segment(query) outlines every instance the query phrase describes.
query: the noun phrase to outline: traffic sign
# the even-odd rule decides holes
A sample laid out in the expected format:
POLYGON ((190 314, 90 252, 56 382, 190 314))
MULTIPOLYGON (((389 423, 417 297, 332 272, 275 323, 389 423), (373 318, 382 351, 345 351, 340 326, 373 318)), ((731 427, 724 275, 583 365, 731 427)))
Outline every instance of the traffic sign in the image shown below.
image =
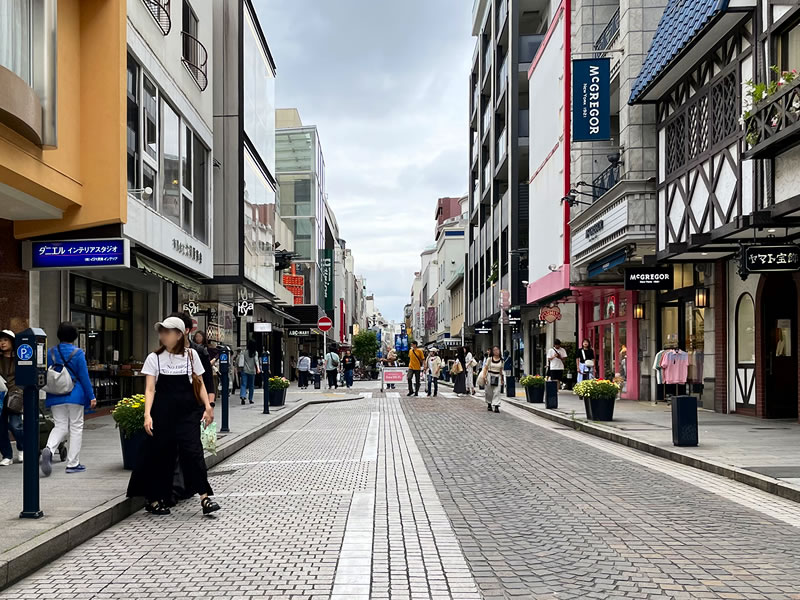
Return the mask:
POLYGON ((332 320, 329 317, 325 316, 318 319, 318 327, 321 331, 326 332, 332 328, 333 324, 332 320))

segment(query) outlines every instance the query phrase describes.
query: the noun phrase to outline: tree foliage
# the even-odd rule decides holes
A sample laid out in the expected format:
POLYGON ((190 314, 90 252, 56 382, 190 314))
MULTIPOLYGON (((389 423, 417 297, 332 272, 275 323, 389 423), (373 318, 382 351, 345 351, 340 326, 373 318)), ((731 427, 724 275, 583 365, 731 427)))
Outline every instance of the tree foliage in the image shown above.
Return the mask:
POLYGON ((363 330, 353 337, 352 354, 365 365, 369 361, 375 359, 380 348, 376 333, 370 330, 363 330))

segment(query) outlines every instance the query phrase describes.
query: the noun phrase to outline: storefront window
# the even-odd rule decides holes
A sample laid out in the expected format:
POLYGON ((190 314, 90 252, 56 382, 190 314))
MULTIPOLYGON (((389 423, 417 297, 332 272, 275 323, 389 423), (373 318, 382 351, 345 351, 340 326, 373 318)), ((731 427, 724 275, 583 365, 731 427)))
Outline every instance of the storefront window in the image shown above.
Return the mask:
POLYGON ((661 347, 675 346, 678 342, 679 336, 678 314, 679 310, 677 306, 663 306, 661 309, 661 347))
POLYGON ((686 302, 685 312, 686 342, 686 350, 689 356, 689 367, 687 377, 688 382, 702 383, 703 379, 704 351, 704 325, 705 309, 695 307, 693 302, 686 302))
POLYGON ((71 302, 71 320, 79 332, 79 344, 86 352, 89 363, 96 366, 115 361, 113 352, 117 351, 117 361, 127 360, 131 353, 131 311, 130 292, 104 283, 73 276, 71 302))
POLYGON ((737 305, 736 322, 736 334, 737 354, 736 359, 738 364, 755 364, 755 314, 753 298, 750 294, 743 294, 740 298, 737 305))
POLYGON ((622 387, 621 391, 625 393, 627 386, 627 375, 628 371, 627 356, 627 324, 624 322, 620 322, 618 328, 618 334, 617 349, 618 347, 617 358, 618 362, 617 367, 617 374, 622 379, 620 383, 622 387))
POLYGON ((0 65, 13 72, 27 83, 32 86, 31 62, 32 50, 31 11, 31 0, 3 0, 0 4, 0 65))

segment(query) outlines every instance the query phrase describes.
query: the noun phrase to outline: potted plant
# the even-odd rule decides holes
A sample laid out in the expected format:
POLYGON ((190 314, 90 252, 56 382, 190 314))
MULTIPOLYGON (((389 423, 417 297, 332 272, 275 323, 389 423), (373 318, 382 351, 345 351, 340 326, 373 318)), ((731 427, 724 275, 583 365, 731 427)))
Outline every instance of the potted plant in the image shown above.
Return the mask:
POLYGON ((542 375, 527 375, 521 379, 520 383, 524 387, 526 395, 527 402, 532 403, 544 403, 545 379, 542 375))
POLYGON ((574 389, 575 394, 584 400, 587 418, 591 420, 600 421, 612 421, 614 411, 615 401, 620 389, 619 385, 611 381, 603 379, 604 380, 589 380, 578 383, 574 389))
POLYGON ((112 411, 112 416, 115 422, 115 426, 119 429, 122 454, 123 458, 123 468, 127 470, 133 470, 141 453, 141 448, 147 436, 144 427, 145 395, 140 394, 120 400, 112 411))
POLYGON ((285 406, 286 391, 290 384, 289 380, 280 376, 274 376, 269 378, 269 402, 270 406, 285 406))

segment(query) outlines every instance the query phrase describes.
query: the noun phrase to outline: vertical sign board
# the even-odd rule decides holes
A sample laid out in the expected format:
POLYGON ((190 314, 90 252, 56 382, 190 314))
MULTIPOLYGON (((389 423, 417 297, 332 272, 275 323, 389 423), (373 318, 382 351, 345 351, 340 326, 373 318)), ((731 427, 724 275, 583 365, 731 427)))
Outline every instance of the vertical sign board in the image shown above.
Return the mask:
POLYGON ((610 140, 610 58, 592 58, 590 59, 576 59, 572 61, 572 122, 573 128, 572 141, 597 141, 610 140))
POLYGON ((334 301, 333 252, 333 248, 326 248, 321 251, 322 255, 321 264, 321 282, 324 306, 325 312, 330 315, 334 312, 334 301))

